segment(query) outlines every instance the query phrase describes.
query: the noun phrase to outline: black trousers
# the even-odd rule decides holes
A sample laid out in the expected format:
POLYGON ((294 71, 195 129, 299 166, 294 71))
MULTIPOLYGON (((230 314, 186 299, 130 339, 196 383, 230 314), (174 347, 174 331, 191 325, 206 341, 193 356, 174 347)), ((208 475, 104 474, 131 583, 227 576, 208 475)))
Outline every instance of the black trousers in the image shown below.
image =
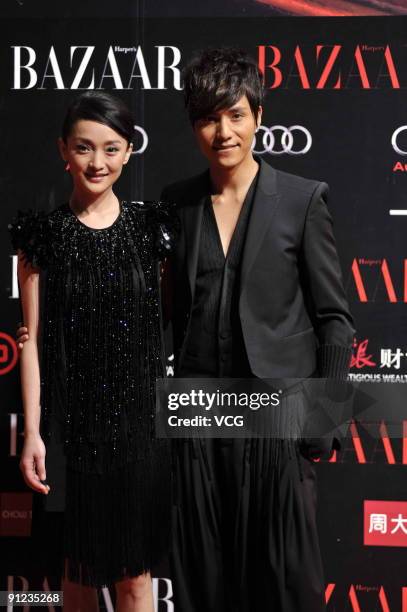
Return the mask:
POLYGON ((173 508, 173 540, 170 558, 175 598, 176 612, 315 612, 325 611, 324 583, 315 517, 316 509, 315 467, 310 460, 300 455, 294 441, 275 441, 268 439, 227 440, 215 439, 178 440, 174 443, 175 485, 173 508))

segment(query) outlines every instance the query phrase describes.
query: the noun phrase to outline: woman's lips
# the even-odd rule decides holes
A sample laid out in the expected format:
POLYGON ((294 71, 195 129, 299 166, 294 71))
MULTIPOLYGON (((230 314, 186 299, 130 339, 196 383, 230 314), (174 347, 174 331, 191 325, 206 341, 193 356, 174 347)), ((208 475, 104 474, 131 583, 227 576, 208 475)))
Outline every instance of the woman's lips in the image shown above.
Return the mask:
POLYGON ((97 183, 102 181, 107 175, 108 174, 100 175, 90 175, 86 173, 85 174, 86 178, 90 181, 92 182, 96 182, 97 183))

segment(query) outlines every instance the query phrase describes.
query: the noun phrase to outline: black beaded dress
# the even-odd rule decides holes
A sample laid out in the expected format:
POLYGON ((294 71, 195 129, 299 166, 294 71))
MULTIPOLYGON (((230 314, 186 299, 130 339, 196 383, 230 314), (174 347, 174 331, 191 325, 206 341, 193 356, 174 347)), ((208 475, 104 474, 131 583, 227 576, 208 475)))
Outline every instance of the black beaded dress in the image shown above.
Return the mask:
POLYGON ((26 261, 40 269, 40 318, 41 434, 47 447, 46 466, 51 492, 48 497, 38 494, 45 509, 64 510, 64 554, 67 578, 86 585, 99 586, 149 571, 167 550, 170 519, 170 453, 167 441, 154 438, 154 407, 156 378, 163 376, 163 355, 159 295, 159 262, 171 249, 176 225, 174 215, 168 204, 161 202, 121 202, 119 216, 109 228, 93 229, 83 224, 66 203, 50 213, 20 212, 10 228, 14 248, 22 250, 26 261), (57 472, 56 464, 64 466, 57 472), (62 498, 62 508, 57 507, 62 498))

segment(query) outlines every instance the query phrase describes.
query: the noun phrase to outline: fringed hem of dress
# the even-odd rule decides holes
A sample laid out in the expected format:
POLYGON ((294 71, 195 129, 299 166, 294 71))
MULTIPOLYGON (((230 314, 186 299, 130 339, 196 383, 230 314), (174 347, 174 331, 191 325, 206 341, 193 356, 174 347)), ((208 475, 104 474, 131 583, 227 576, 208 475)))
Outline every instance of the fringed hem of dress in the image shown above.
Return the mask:
POLYGON ((149 571, 159 563, 169 549, 170 519, 170 498, 171 476, 169 471, 163 479, 163 465, 170 465, 169 457, 162 454, 151 461, 140 461, 130 464, 109 475, 87 474, 67 469, 67 505, 65 517, 65 538, 66 578, 86 586, 99 587, 130 577, 134 577, 149 571))

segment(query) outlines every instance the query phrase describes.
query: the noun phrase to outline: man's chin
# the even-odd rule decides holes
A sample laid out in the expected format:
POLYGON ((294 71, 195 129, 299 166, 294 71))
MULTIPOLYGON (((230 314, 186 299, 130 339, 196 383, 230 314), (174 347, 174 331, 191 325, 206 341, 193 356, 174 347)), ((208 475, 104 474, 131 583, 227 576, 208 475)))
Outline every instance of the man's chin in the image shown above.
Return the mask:
POLYGON ((238 155, 231 155, 227 157, 217 157, 212 160, 213 165, 225 169, 231 169, 239 165, 243 160, 242 156, 238 155))

